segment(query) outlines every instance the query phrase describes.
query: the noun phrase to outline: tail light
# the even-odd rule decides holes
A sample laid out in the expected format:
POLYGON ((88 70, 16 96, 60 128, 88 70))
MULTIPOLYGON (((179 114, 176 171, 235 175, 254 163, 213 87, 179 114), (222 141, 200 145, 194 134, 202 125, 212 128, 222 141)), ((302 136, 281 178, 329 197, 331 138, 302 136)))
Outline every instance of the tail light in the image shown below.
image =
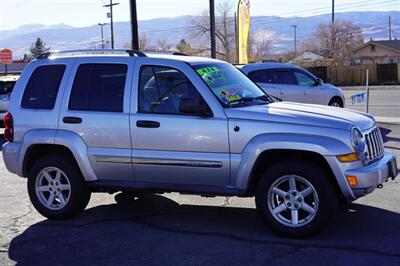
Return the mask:
POLYGON ((9 142, 12 142, 13 140, 13 132, 14 134, 13 125, 13 118, 11 114, 7 112, 4 117, 3 120, 5 128, 4 131, 4 139, 9 142))

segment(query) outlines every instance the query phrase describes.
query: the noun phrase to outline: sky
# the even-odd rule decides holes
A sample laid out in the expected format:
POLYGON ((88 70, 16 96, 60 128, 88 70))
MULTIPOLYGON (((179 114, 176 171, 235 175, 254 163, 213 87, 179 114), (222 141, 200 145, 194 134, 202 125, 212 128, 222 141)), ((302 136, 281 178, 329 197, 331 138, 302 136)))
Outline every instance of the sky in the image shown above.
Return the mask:
MULTIPOLYGON (((62 23, 76 27, 90 26, 102 22, 108 22, 106 14, 109 10, 102 6, 111 0, 0 0, 0 30, 8 30, 17 28, 22 25, 35 24, 53 25, 62 23)), ((309 16, 321 14, 330 13, 332 0, 250 0, 250 9, 251 15, 256 16, 262 15, 269 16, 309 16)), ((137 0, 138 20, 146 20, 154 18, 167 17, 174 17, 182 15, 199 15, 203 11, 208 9, 209 0, 137 0)), ((335 0, 336 12, 357 11, 400 11, 400 0, 335 0)), ((119 2, 119 5, 114 7, 114 21, 127 21, 130 19, 129 0, 113 0, 113 2, 119 2)), ((215 0, 216 5, 228 0, 215 0)), ((231 1, 237 3, 237 0, 231 1)))

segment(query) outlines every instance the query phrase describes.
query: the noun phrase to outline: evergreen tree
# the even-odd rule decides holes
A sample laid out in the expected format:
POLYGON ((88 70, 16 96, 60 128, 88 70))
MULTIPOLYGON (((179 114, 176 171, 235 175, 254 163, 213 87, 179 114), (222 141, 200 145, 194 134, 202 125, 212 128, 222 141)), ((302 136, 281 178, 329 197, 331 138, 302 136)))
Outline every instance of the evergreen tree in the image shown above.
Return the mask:
POLYGON ((30 57, 33 59, 37 58, 40 54, 47 52, 50 50, 50 47, 46 47, 46 46, 42 39, 38 37, 34 43, 33 42, 30 48, 30 57))

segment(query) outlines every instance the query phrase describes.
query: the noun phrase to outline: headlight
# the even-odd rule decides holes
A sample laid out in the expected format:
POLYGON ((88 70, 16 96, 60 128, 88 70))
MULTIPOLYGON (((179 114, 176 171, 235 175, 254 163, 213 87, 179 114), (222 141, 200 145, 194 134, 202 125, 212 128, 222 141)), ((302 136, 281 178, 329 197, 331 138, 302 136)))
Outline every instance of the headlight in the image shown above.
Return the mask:
POLYGON ((352 143, 356 153, 359 159, 365 164, 367 163, 366 150, 366 143, 363 134, 358 129, 354 127, 352 130, 352 134, 351 135, 352 139, 352 143))

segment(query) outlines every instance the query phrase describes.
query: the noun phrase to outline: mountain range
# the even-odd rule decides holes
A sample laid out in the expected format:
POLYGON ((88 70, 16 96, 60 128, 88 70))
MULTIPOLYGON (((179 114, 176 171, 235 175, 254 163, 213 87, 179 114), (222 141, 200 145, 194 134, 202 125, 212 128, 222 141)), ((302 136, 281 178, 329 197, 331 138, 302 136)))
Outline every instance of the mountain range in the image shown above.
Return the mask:
MULTIPOLYGON (((72 27, 64 24, 50 25, 33 24, 22 26, 13 30, 0 31, 0 47, 5 47, 14 51, 14 59, 21 58, 38 36, 42 38, 48 46, 55 50, 91 48, 100 47, 100 28, 97 24, 85 27, 72 27)), ((297 32, 298 44, 312 37, 319 24, 328 22, 332 19, 330 13, 316 16, 300 17, 255 16, 251 18, 251 31, 266 37, 272 40, 272 49, 274 53, 286 52, 293 49, 293 25, 297 25, 297 32)), ((349 20, 362 29, 365 40, 372 39, 388 39, 388 16, 392 17, 392 36, 400 39, 400 11, 380 12, 371 11, 369 12, 352 12, 336 13, 335 19, 349 20)), ((161 18, 139 21, 139 35, 145 34, 148 40, 154 44, 161 40, 176 45, 182 37, 190 42, 190 22, 197 17, 189 16, 181 16, 173 18, 161 18)), ((130 22, 114 22, 115 48, 129 47, 130 39, 130 22)), ((109 48, 110 31, 108 24, 104 29, 106 44, 109 48)))

